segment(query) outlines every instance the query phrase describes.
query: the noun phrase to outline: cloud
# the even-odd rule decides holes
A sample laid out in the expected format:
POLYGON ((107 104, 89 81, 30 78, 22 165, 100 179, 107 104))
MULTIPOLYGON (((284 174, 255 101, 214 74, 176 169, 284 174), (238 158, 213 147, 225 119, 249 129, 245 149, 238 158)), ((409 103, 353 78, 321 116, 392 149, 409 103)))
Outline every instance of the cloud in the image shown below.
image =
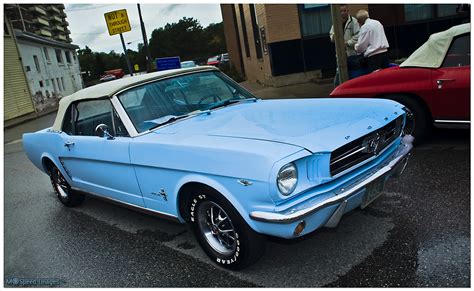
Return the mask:
POLYGON ((170 4, 168 5, 164 5, 164 7, 163 7, 161 12, 164 14, 168 15, 175 10, 181 6, 186 6, 182 4, 170 4))
POLYGON ((107 34, 107 29, 103 26, 93 26, 89 31, 88 33, 76 34, 72 33, 72 35, 74 43, 82 44, 80 45, 81 47, 83 43, 85 47, 85 45, 93 43, 102 36, 107 34))

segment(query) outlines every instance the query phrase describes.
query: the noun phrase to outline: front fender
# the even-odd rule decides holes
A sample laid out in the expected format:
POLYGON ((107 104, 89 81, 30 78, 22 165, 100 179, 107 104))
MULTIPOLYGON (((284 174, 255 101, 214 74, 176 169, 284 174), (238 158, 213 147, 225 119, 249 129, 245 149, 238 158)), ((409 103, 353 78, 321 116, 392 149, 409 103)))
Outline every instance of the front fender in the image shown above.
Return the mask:
POLYGON ((268 187, 268 182, 252 181, 252 185, 246 186, 239 183, 239 177, 206 176, 199 174, 188 174, 179 179, 174 190, 174 197, 176 197, 176 206, 178 219, 182 222, 185 222, 179 210, 179 203, 180 199, 179 194, 181 189, 188 183, 200 183, 212 188, 218 192, 228 200, 234 207, 251 228, 258 232, 259 231, 255 221, 251 220, 249 214, 254 209, 263 209, 272 210, 274 206, 272 202, 269 198, 268 187))

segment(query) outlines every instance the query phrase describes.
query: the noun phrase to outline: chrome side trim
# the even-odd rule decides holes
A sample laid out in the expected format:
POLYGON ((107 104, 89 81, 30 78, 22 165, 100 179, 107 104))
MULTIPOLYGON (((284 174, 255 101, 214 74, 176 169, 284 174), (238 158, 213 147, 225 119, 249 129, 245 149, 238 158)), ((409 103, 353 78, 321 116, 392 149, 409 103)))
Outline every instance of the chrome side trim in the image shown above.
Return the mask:
POLYGON ((123 207, 133 210, 157 217, 166 219, 172 221, 181 223, 181 222, 177 216, 172 215, 155 210, 150 209, 146 208, 140 206, 125 202, 109 197, 107 197, 100 195, 96 193, 88 192, 86 192, 80 189, 76 188, 73 187, 72 190, 77 191, 87 196, 91 196, 107 202, 123 207))
POLYGON ((343 191, 336 195, 326 200, 307 208, 301 209, 290 213, 274 212, 254 211, 250 213, 250 218, 259 221, 277 223, 291 223, 302 219, 306 216, 310 215, 326 207, 340 203, 348 198, 378 178, 394 170, 399 163, 407 159, 413 147, 412 145, 413 137, 409 135, 407 135, 402 138, 402 143, 393 155, 391 160, 388 164, 377 170, 377 171, 348 189, 343 189, 343 191))
POLYGON ((470 124, 470 121, 468 120, 435 120, 435 123, 447 123, 464 124, 470 124))

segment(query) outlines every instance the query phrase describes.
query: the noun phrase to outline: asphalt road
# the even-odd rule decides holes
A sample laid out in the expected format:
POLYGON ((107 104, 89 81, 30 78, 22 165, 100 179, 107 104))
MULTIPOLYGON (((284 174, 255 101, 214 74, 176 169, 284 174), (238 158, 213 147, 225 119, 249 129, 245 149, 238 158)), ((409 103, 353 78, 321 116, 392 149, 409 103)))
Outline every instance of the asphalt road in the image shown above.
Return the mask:
MULTIPOLYGON (((52 115, 6 131, 4 153, 4 275, 6 279, 21 278, 52 278, 54 286, 71 287, 96 287, 201 286, 205 287, 222 286, 314 287, 323 286, 392 286, 469 287, 470 283, 470 158, 469 130, 437 130, 429 140, 415 149, 405 173, 399 180, 392 179, 386 187, 386 193, 364 210, 356 210, 346 215, 336 229, 321 229, 306 237, 293 241, 270 239, 265 254, 258 263, 240 272, 233 272, 220 268, 209 261, 185 226, 157 219, 91 198, 78 208, 65 208, 57 201, 47 177, 32 165, 23 152, 20 137, 21 132, 51 124, 52 115)), ((17 286, 25 281, 11 280, 5 286, 17 286)))

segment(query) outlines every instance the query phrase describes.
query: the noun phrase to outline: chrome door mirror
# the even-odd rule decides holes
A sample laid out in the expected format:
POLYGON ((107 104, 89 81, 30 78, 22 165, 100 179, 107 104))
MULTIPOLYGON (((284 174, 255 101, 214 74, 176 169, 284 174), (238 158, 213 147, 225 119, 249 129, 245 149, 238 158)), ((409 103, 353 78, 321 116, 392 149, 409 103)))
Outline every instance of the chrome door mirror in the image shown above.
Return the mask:
POLYGON ((96 126, 95 131, 96 136, 102 137, 106 137, 108 139, 114 139, 114 137, 109 133, 109 129, 107 125, 105 124, 100 124, 96 126))

